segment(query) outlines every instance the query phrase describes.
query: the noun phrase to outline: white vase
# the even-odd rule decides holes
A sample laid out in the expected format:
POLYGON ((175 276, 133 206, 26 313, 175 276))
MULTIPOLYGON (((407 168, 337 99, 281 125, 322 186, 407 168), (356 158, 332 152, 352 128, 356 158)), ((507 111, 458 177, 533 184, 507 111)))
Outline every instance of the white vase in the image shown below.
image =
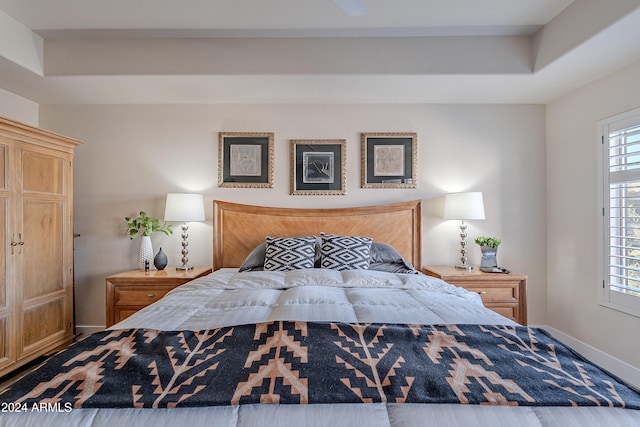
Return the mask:
POLYGON ((149 261, 149 268, 153 263, 153 256, 154 258, 152 244, 150 236, 141 236, 140 241, 138 257, 138 268, 145 271, 145 261, 149 261))

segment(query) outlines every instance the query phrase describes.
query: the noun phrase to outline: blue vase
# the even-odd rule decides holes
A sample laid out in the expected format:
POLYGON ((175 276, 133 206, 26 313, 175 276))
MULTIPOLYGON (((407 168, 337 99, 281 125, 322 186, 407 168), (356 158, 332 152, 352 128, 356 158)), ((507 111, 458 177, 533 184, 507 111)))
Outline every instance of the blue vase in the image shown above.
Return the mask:
POLYGON ((497 248, 492 248, 485 246, 481 246, 481 263, 480 268, 490 268, 497 267, 497 248))
POLYGON ((157 270, 161 271, 162 270, 166 267, 168 262, 166 254, 162 251, 162 248, 160 248, 153 261, 155 266, 157 270))

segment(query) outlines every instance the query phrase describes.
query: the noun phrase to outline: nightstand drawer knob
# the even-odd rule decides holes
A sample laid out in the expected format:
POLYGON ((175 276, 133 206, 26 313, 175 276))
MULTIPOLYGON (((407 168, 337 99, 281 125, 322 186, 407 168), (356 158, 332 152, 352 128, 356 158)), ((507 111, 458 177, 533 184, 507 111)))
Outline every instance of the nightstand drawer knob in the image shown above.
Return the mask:
POLYGON ((485 291, 479 291, 478 294, 481 295, 485 295, 488 293, 485 291))
POLYGON ((150 293, 146 296, 150 297, 154 297, 156 295, 154 293, 150 293))

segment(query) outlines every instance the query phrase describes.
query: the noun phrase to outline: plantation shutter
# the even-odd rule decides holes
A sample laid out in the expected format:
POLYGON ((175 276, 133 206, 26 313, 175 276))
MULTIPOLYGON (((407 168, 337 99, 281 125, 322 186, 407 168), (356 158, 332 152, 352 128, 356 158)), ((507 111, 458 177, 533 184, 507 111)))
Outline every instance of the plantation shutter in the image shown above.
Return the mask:
POLYGON ((603 129, 602 141, 605 152, 605 209, 603 209, 605 233, 604 246, 606 259, 605 270, 605 280, 603 284, 603 299, 615 305, 622 305, 640 314, 640 114, 608 123, 603 129))

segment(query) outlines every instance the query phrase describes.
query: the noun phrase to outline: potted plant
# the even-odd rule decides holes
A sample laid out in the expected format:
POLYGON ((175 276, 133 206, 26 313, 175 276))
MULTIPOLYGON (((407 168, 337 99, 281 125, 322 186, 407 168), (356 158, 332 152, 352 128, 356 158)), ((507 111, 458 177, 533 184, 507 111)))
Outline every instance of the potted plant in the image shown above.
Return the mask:
POLYGON ((141 237, 138 258, 138 268, 145 269, 145 262, 148 261, 150 265, 153 261, 153 250, 150 236, 155 232, 161 232, 167 235, 173 234, 172 224, 166 224, 160 225, 160 221, 156 218, 149 217, 144 211, 140 211, 138 217, 124 217, 127 224, 126 232, 131 240, 139 236, 141 237))
POLYGON ((501 240, 494 237, 486 237, 482 236, 476 238, 475 241, 481 248, 482 255, 480 268, 488 268, 497 267, 497 247, 501 244, 501 240))

